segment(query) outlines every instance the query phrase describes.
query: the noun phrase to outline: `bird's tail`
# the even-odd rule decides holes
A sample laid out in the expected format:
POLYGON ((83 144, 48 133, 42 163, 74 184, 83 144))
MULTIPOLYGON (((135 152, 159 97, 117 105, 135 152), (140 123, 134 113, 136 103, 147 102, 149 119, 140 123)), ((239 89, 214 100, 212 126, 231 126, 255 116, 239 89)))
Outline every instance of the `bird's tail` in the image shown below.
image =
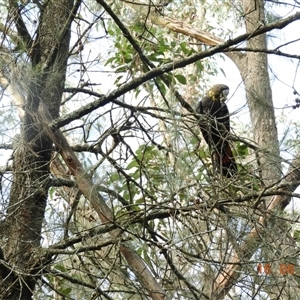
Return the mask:
POLYGON ((228 178, 230 178, 236 174, 237 172, 237 165, 230 146, 228 142, 223 140, 222 147, 219 148, 221 149, 216 149, 213 154, 213 162, 215 167, 219 173, 221 173, 228 178))

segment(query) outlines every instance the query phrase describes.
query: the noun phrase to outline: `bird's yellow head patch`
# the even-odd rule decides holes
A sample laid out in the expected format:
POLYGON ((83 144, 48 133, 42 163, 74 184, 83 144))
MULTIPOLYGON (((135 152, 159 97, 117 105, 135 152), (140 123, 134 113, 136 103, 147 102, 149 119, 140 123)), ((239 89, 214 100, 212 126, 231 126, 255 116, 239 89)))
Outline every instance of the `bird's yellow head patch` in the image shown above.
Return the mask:
POLYGON ((208 90, 207 94, 212 100, 217 101, 223 102, 224 101, 227 99, 227 95, 229 94, 229 87, 223 84, 216 84, 208 90))

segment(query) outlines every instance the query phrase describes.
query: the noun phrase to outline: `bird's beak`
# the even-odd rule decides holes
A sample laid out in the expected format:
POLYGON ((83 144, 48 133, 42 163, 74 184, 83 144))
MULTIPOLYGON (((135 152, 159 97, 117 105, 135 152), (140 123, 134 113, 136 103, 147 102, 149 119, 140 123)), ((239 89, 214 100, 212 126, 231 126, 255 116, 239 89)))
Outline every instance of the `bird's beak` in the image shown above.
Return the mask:
POLYGON ((229 89, 224 89, 222 92, 220 101, 223 102, 226 100, 229 93, 229 89))

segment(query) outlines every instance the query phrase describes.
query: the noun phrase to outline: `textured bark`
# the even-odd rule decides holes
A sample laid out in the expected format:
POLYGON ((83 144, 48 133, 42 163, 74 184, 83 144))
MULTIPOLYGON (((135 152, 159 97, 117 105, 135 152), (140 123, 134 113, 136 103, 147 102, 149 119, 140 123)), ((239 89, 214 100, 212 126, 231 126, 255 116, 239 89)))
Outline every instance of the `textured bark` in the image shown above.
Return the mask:
MULTIPOLYGON (((49 134, 60 151, 61 155, 69 169, 70 173, 75 177, 78 188, 83 195, 88 199, 98 215, 103 224, 108 223, 114 223, 114 215, 111 209, 107 205, 95 187, 91 177, 86 173, 77 157, 73 151, 65 138, 59 130, 49 134)), ((164 291, 155 279, 142 259, 132 248, 129 244, 122 243, 120 246, 120 251, 126 260, 129 266, 141 283, 148 291, 152 299, 157 300, 162 300, 166 298, 164 291)), ((42 105, 41 114, 44 116, 43 119, 50 123, 51 117, 46 107, 42 105)), ((119 228, 110 233, 116 238, 121 238, 122 231, 119 228)), ((45 126, 49 126, 46 123, 45 126)))
MULTIPOLYGON (((252 130, 254 139, 261 149, 259 156, 259 170, 264 184, 268 186, 280 180, 281 176, 281 169, 279 148, 278 135, 272 98, 272 92, 270 84, 270 80, 268 70, 268 61, 267 54, 262 52, 246 52, 242 60, 238 62, 238 66, 244 82, 246 90, 246 94, 252 125, 252 130)), ((254 32, 262 26, 265 22, 264 1, 260 0, 255 1, 251 0, 243 0, 244 10, 246 14, 245 19, 246 28, 247 32, 254 32)), ((247 46, 252 49, 267 49, 266 33, 247 40, 247 46)))
MULTIPOLYGON (((291 200, 291 196, 279 195, 274 195, 271 200, 264 215, 260 217, 256 225, 244 238, 238 250, 239 251, 222 270, 216 279, 214 288, 215 290, 216 299, 223 299, 235 284, 240 276, 244 260, 248 262, 261 243, 262 237, 266 235, 265 231, 270 229, 265 226, 271 222, 274 212, 284 210, 291 200)), ((285 178, 282 183, 284 186, 280 191, 294 192, 298 186, 298 182, 300 181, 300 153, 294 159, 289 169, 285 178)), ((289 295, 285 295, 286 290, 282 291, 282 286, 274 284, 273 291, 271 291, 277 295, 281 295, 281 299, 291 299, 289 295)), ((296 276, 293 278, 298 284, 291 287, 292 291, 290 291, 294 296, 299 294, 300 279, 296 276)), ((289 249, 284 250, 288 251, 289 249)))
MULTIPOLYGON (((246 95, 252 123, 252 127, 254 139, 261 149, 259 153, 259 170, 263 182, 267 187, 280 181, 281 175, 280 153, 272 95, 268 70, 268 61, 267 54, 262 52, 245 52, 247 53, 233 57, 233 58, 239 69, 245 85, 246 91, 246 95)), ((283 211, 290 201, 290 197, 281 195, 273 196, 268 205, 266 214, 260 217, 255 227, 245 237, 239 248, 237 253, 220 273, 216 279, 215 286, 215 291, 218 299, 223 299, 237 281, 240 276, 244 261, 250 260, 252 256, 261 244, 262 237, 267 236, 266 231, 268 231, 272 216, 277 211, 283 211)), ((264 0, 251 1, 253 0, 244 0, 245 20, 247 32, 254 32, 263 25, 265 21, 264 0)), ((298 155, 289 169, 286 177, 283 182, 287 186, 282 190, 294 192, 298 185, 290 185, 290 183, 299 180, 299 160, 298 155)), ((247 40, 247 47, 251 49, 267 49, 266 33, 247 40)), ((280 284, 278 287, 274 286, 273 291, 276 295, 280 294, 282 299, 289 299, 290 295, 285 295, 286 290, 282 291, 282 287, 280 284)), ((299 294, 294 287, 293 294, 299 294)))
MULTIPOLYGON (((39 268, 36 264, 34 252, 40 244, 41 232, 47 197, 47 179, 49 175, 49 165, 53 140, 62 151, 62 155, 70 170, 77 180, 78 187, 95 209, 103 223, 113 222, 113 214, 95 188, 91 178, 86 174, 77 158, 59 131, 53 134, 45 122, 58 117, 60 102, 64 86, 67 63, 70 36, 71 12, 73 1, 67 0, 63 1, 49 0, 45 5, 40 17, 38 34, 35 43, 27 40, 26 44, 31 46, 30 52, 32 56, 32 66, 31 79, 26 89, 28 93, 24 107, 23 122, 19 141, 15 144, 14 167, 14 176, 7 216, 3 239, 8 241, 3 249, 4 253, 0 258, 4 260, 8 266, 17 266, 18 274, 4 267, 0 269, 1 281, 0 294, 2 299, 30 299, 37 279, 39 279, 39 268), (18 275, 22 280, 17 280, 18 275)), ((165 293, 157 283, 141 258, 129 247, 124 244, 120 249, 131 268, 148 290, 152 298, 161 300, 165 298, 165 293)), ((16 17, 20 24, 20 17, 15 6, 16 17)), ((113 234, 117 236, 121 233, 117 229, 113 234)), ((79 5, 81 1, 77 1, 74 9, 79 5)), ((8 82, 14 82, 9 78, 8 82)), ((13 1, 13 6, 17 3, 13 1)), ((21 31, 26 31, 24 27, 21 31)), ((14 87, 19 90, 18 86, 14 87)))
MULTIPOLYGON (((272 99, 272 92, 269 79, 267 54, 260 52, 233 53, 228 52, 228 56, 232 59, 237 66, 240 72, 244 82, 246 90, 246 96, 248 103, 252 125, 254 139, 261 149, 259 156, 259 169, 263 183, 268 186, 278 181, 281 177, 281 169, 278 138, 272 99)), ((221 39, 212 35, 195 28, 183 21, 170 18, 166 16, 162 17, 154 13, 149 13, 149 9, 138 5, 125 3, 139 14, 140 14, 156 25, 168 28, 173 31, 185 34, 198 40, 208 45, 217 45, 223 42, 221 39)), ((243 5, 245 13, 245 21, 247 33, 251 35, 245 38, 248 48, 255 49, 267 49, 266 34, 264 33, 256 35, 265 24, 264 5, 264 0, 259 0, 255 1, 251 0, 244 0, 243 5)))
MULTIPOLYGON (((25 74, 19 76, 27 76, 19 79, 23 81, 22 87, 26 97, 20 135, 15 144, 13 158, 13 178, 6 220, 5 228, 2 232, 2 240, 6 241, 3 251, 3 258, 9 266, 1 280, 0 295, 1 299, 31 299, 36 281, 39 277, 39 269, 31 259, 36 249, 40 244, 42 226, 46 204, 48 188, 47 183, 52 147, 52 143, 40 121, 38 111, 41 100, 48 106, 54 117, 58 117, 59 108, 64 85, 70 37, 70 24, 69 20, 74 0, 65 0, 61 1, 48 1, 44 8, 39 21, 39 27, 36 41, 31 41, 21 17, 16 1, 10 1, 10 9, 20 37, 27 46, 27 53, 31 58, 31 68, 27 69, 25 74)), ((17 85, 16 78, 8 78, 17 85)), ((19 85, 16 89, 20 89, 19 85)))
MULTIPOLYGON (((30 299, 36 281, 24 275, 29 273, 39 276, 38 268, 32 269, 31 260, 34 248, 40 244, 40 236, 47 195, 47 178, 49 174, 48 168, 52 144, 49 137, 48 127, 39 125, 43 119, 37 112, 41 105, 41 98, 49 109, 53 117, 57 118, 62 91, 64 85, 69 38, 68 24, 72 17, 71 10, 73 1, 51 1, 45 1, 46 5, 39 22, 40 27, 36 44, 29 42, 26 33, 22 34, 23 38, 30 47, 33 65, 31 77, 22 128, 21 137, 15 147, 14 160, 14 180, 5 228, 5 237, 7 242, 3 255, 0 250, 0 259, 6 261, 9 266, 15 266, 18 272, 10 272, 12 268, 2 267, 0 271, 0 276, 6 280, 0 284, 1 299, 30 299)), ((267 64, 267 56, 253 56, 251 60, 254 69, 252 75, 266 80, 267 87, 261 87, 261 81, 257 80, 257 85, 248 85, 251 92, 247 94, 250 110, 258 110, 258 115, 251 113, 251 117, 255 128, 255 138, 262 147, 268 143, 267 151, 278 149, 277 135, 274 117, 268 74, 264 71, 259 71, 262 64, 267 64), (261 135, 266 129, 268 133, 266 139, 261 135), (271 140, 275 134, 275 141, 271 140)), ((76 177, 78 186, 85 197, 89 199, 103 222, 113 222, 113 214, 106 204, 93 187, 93 182, 83 169, 72 151, 58 139, 57 143, 72 174, 76 177)), ((164 292, 146 267, 141 258, 127 244, 122 244, 120 250, 130 266, 153 299, 164 299, 164 292)), ((263 152, 261 156, 262 165, 264 169, 263 178, 266 184, 272 183, 278 176, 273 168, 278 164, 276 151, 274 156, 263 152), (274 163, 269 160, 274 157, 274 163)), ((239 255, 244 252, 244 257, 249 258, 259 243, 258 236, 264 232, 253 231, 245 240, 239 255)), ((234 265, 218 282, 221 293, 225 293, 231 288, 239 274, 235 268, 240 266, 234 265)), ((226 49, 232 45, 237 44, 237 40, 228 42, 222 46, 198 55, 198 59, 212 55, 226 49)), ((191 63, 195 57, 160 69, 160 74, 191 63)), ((288 201, 278 196, 271 201, 275 206, 269 206, 270 211, 279 207, 283 209, 288 201)), ((179 32, 184 32, 181 28, 181 23, 169 18, 167 23, 161 24, 179 32), (169 26, 174 21, 175 26, 169 26)), ((249 57, 245 54, 241 67, 244 79, 247 80, 248 63, 249 57)), ((207 40, 201 39, 213 45, 219 41, 207 34, 207 40)), ((257 48, 266 46, 265 36, 260 45, 257 39, 257 48)), ((141 77, 136 85, 149 79, 141 77)), ((192 32, 193 36, 200 39, 201 35, 192 32)), ((239 42, 252 36, 240 37, 239 42)), ((253 5, 253 1, 248 1, 249 5, 253 5)), ((248 17, 252 13, 250 7, 248 17)), ((120 231, 115 231, 116 237, 120 231)), ((96 108, 90 106, 91 111, 96 108)), ((126 91, 123 87, 122 94, 126 91)), ((240 262, 238 256, 236 262, 240 262)), ((133 88, 127 86, 128 90, 133 88)), ((251 30, 249 23, 248 30, 251 30)), ((119 95, 115 94, 114 99, 119 95)))

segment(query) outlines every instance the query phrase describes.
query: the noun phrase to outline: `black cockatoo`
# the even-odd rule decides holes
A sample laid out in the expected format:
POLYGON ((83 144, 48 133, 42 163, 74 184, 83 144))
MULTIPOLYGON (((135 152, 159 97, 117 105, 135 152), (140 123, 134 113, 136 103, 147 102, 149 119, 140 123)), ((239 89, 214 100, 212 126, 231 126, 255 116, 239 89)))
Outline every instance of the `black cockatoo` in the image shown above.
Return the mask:
POLYGON ((212 154, 212 161, 215 168, 226 177, 230 178, 237 173, 237 167, 231 148, 227 139, 230 129, 230 121, 229 112, 225 101, 229 92, 228 86, 221 84, 217 84, 210 88, 202 100, 198 104, 196 108, 197 113, 207 116, 207 119, 202 121, 200 124, 200 128, 203 136, 212 154))

